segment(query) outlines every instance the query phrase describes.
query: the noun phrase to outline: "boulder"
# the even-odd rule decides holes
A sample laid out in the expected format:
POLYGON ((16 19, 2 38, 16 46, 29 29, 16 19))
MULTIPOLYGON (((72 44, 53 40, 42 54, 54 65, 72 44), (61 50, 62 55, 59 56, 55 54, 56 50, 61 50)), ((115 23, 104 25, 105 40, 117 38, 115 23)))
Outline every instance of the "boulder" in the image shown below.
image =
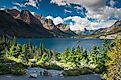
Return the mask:
POLYGON ((32 78, 37 78, 38 75, 33 73, 32 75, 31 73, 29 77, 32 78))
POLYGON ((62 75, 63 71, 55 70, 48 70, 48 73, 52 76, 63 76, 63 73, 62 75))

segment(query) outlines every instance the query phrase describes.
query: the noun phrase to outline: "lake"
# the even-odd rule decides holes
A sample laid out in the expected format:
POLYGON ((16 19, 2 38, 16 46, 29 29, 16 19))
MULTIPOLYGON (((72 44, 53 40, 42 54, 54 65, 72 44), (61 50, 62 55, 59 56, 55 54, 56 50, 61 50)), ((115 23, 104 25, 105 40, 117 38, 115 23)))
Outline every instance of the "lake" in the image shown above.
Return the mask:
POLYGON ((35 46, 39 46, 41 42, 42 43, 43 43, 46 48, 54 50, 59 52, 63 52, 65 50, 63 49, 75 47, 79 46, 90 51, 94 45, 101 47, 103 42, 103 40, 101 39, 81 39, 67 38, 52 38, 38 39, 24 39, 20 38, 22 39, 17 39, 17 41, 19 44, 23 44, 28 43, 31 41, 31 44, 35 46))

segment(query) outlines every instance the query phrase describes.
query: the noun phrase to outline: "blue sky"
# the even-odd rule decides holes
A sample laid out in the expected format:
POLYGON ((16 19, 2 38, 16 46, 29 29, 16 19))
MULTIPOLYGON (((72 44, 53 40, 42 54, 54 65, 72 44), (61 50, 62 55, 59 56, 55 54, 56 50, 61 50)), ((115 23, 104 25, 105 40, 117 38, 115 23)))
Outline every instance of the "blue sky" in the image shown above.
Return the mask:
POLYGON ((14 8, 20 10, 26 9, 44 16, 53 20, 55 25, 59 24, 60 23, 64 23, 69 24, 71 29, 74 30, 84 30, 84 28, 90 29, 97 29, 102 28, 109 27, 115 22, 118 20, 121 20, 121 0, 1 0, 0 3, 0 7, 1 9, 8 8, 14 8))

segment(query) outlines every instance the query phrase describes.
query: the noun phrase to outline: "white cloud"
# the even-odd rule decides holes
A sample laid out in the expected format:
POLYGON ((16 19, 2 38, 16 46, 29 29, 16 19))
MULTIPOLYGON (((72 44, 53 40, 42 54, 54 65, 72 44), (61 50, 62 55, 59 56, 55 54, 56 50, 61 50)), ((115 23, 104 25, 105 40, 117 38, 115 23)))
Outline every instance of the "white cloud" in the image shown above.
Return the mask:
POLYGON ((78 16, 72 16, 74 17, 69 16, 71 17, 64 18, 64 21, 71 20, 75 22, 74 24, 70 23, 70 29, 74 31, 77 30, 83 31, 85 28, 89 30, 95 30, 96 29, 109 27, 115 23, 117 21, 115 20, 104 20, 96 21, 92 22, 86 18, 82 18, 78 16))
POLYGON ((114 0, 110 0, 109 4, 113 7, 114 6, 116 2, 114 0))
POLYGON ((72 11, 65 9, 64 8, 64 12, 67 13, 72 13, 72 11))
POLYGON ((121 18, 121 8, 114 8, 106 6, 107 7, 102 8, 103 11, 102 12, 104 18, 107 18, 105 17, 109 18, 110 17, 121 18))
POLYGON ((97 22, 99 21, 95 22, 89 22, 89 25, 91 26, 86 27, 87 29, 92 30, 103 28, 106 28, 111 26, 117 21, 115 20, 110 20, 106 21, 101 21, 97 22))
POLYGON ((32 15, 35 15, 37 13, 30 11, 32 15))
POLYGON ((106 3, 107 0, 51 0, 51 3, 54 3, 58 5, 59 6, 66 6, 64 5, 68 6, 66 5, 76 4, 80 5, 83 7, 75 6, 77 7, 73 7, 78 10, 82 10, 84 6, 84 8, 87 10, 86 17, 84 18, 79 17, 81 16, 70 16, 66 18, 62 19, 65 21, 71 20, 75 22, 73 25, 71 21, 70 24, 70 29, 73 30, 79 30, 83 31, 85 27, 86 28, 90 30, 94 30, 96 29, 109 27, 115 23, 117 21, 115 20, 110 20, 108 19, 112 17, 116 18, 119 18, 120 20, 121 16, 121 8, 113 8, 114 4, 115 6, 115 2, 114 0, 110 0, 109 4, 111 5, 109 6, 107 6, 106 3), (89 18, 93 18, 97 20, 98 21, 93 21, 93 22, 87 19, 89 18))
MULTIPOLYGON (((83 6, 87 11, 87 15, 86 13, 87 17, 99 19, 100 20, 101 19, 105 19, 103 20, 110 18, 108 17, 113 17, 111 16, 116 17, 117 17, 121 18, 120 16, 121 16, 120 12, 121 14, 121 8, 113 8, 113 6, 114 6, 116 2, 114 0, 110 0, 109 3, 111 6, 107 6, 106 4, 107 0, 51 0, 51 3, 54 3, 60 6, 70 5, 73 4, 77 4, 83 6)), ((78 6, 74 7, 78 10, 82 8, 80 7, 76 7, 78 6)))
POLYGON ((4 7, 0 7, 0 10, 2 10, 6 9, 6 6, 2 6, 4 7))
MULTIPOLYGON (((13 7, 7 9, 15 9, 20 11, 20 10, 17 6, 13 6, 13 7)), ((5 10, 6 8, 6 6, 4 6, 0 8, 0 10, 5 10)))
POLYGON ((20 10, 17 6, 13 6, 12 9, 15 9, 20 11, 20 10))
POLYGON ((96 5, 98 3, 99 4, 100 3, 101 4, 107 1, 105 0, 51 0, 50 3, 54 3, 58 5, 59 6, 63 6, 73 4, 84 5, 89 6, 96 5))
POLYGON ((15 5, 21 7, 27 7, 23 4, 17 3, 12 3, 15 5))
POLYGON ((7 8, 2 8, 4 7, 0 8, 0 10, 3 10, 7 8))
POLYGON ((63 6, 68 5, 65 0, 51 0, 50 3, 54 3, 58 5, 59 6, 63 6))
POLYGON ((77 6, 73 7, 78 10, 83 10, 83 7, 77 6))
POLYGON ((85 27, 86 28, 88 25, 89 27, 89 20, 86 18, 82 18, 78 16, 69 16, 71 17, 64 18, 64 22, 65 21, 71 20, 74 21, 74 24, 71 24, 70 27, 71 30, 79 30, 83 31, 85 27))
POLYGON ((38 4, 39 5, 38 3, 41 1, 39 0, 27 0, 29 1, 24 4, 27 5, 28 5, 38 8, 38 4))
POLYGON ((86 14, 88 18, 94 18, 98 20, 106 20, 112 17, 120 19, 121 17, 121 8, 114 8, 107 6, 101 8, 97 11, 94 11, 88 10, 88 13, 86 14))
POLYGON ((61 17, 57 17, 53 19, 55 25, 59 24, 64 22, 62 18, 61 17))
POLYGON ((61 23, 64 23, 63 19, 61 17, 57 17, 53 18, 52 16, 48 16, 45 18, 50 19, 52 19, 54 24, 57 25, 61 23))
POLYGON ((75 23, 77 24, 70 25, 70 29, 73 31, 79 31, 77 30, 83 31, 84 30, 84 26, 80 26, 82 25, 75 23))
POLYGON ((13 4, 17 6, 22 7, 30 6, 34 7, 38 9, 39 3, 40 2, 42 1, 40 0, 26 0, 26 2, 24 3, 20 3, 14 2, 13 4))
POLYGON ((45 18, 50 19, 54 20, 53 19, 53 17, 52 16, 48 16, 45 18))

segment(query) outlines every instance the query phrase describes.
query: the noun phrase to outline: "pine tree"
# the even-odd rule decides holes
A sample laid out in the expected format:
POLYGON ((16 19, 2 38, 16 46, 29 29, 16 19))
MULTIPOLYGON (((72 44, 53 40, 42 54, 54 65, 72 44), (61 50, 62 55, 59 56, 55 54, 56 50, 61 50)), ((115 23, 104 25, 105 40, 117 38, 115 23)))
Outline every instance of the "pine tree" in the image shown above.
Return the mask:
POLYGON ((0 57, 2 57, 2 55, 6 53, 3 53, 3 51, 5 48, 5 44, 2 39, 2 37, 0 37, 0 57))
POLYGON ((109 58, 107 62, 107 74, 106 72, 107 76, 106 79, 109 80, 121 80, 121 43, 120 39, 116 38, 113 43, 113 47, 107 52, 108 59, 109 58))
POLYGON ((88 57, 89 61, 89 64, 93 64, 97 65, 98 63, 99 53, 100 55, 99 47, 95 46, 94 45, 92 51, 88 57))

